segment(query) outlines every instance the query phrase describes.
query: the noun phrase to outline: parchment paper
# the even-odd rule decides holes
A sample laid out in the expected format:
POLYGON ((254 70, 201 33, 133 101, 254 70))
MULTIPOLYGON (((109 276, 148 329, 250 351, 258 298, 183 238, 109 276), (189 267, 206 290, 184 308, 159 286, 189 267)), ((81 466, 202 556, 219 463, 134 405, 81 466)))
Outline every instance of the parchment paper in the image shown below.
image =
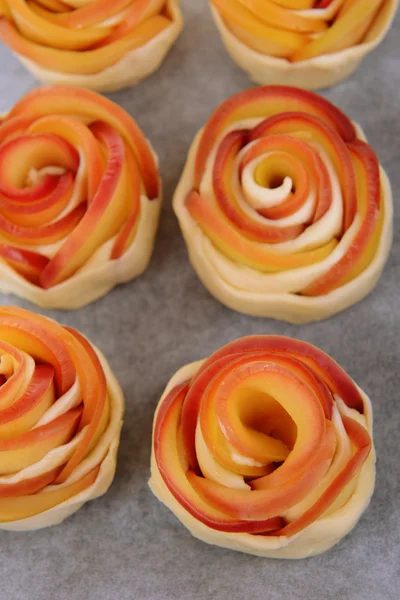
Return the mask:
MULTIPOLYGON (((400 312, 399 291, 400 269, 399 201, 400 175, 400 17, 382 46, 368 57, 354 77, 324 94, 361 124, 392 181, 396 208, 395 242, 389 263, 378 286, 366 300, 328 321, 301 327, 242 316, 227 309, 214 300, 202 286, 188 262, 185 246, 171 208, 171 197, 194 134, 224 98, 251 86, 247 76, 236 67, 224 50, 204 1, 184 0, 185 30, 160 71, 138 87, 109 96, 135 117, 158 151, 165 190, 165 201, 154 255, 148 271, 139 279, 110 292, 105 298, 78 312, 49 312, 45 313, 84 332, 105 353, 126 394, 126 411, 116 480, 106 496, 90 503, 60 526, 38 532, 14 534, 0 531, 0 598, 6 600, 186 600, 199 599, 242 600, 392 600, 399 597, 400 519, 400 371, 399 366, 400 312), (327 554, 298 562, 261 559, 205 545, 190 536, 169 511, 154 499, 147 485, 153 411, 168 379, 183 364, 204 357, 231 339, 253 333, 271 333, 295 336, 315 344, 336 358, 372 399, 375 412, 375 440, 378 456, 377 489, 371 505, 352 534, 327 554)), ((36 83, 5 47, 0 47, 0 113, 8 108, 36 83)), ((1 297, 0 302, 38 309, 13 297, 1 297)))

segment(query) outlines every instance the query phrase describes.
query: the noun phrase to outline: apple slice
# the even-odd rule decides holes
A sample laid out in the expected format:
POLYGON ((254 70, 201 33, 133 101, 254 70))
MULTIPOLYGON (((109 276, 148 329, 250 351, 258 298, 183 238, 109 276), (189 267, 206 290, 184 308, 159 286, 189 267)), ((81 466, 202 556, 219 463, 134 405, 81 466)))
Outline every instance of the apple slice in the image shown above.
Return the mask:
POLYGON ((18 273, 33 284, 39 284, 40 278, 43 271, 50 261, 47 257, 36 252, 22 249, 8 244, 0 243, 0 257, 2 258, 18 273))
POLYGON ((319 375, 327 383, 333 394, 338 394, 349 408, 353 408, 362 413, 364 412, 364 403, 361 395, 356 385, 343 369, 329 356, 321 350, 310 344, 294 338, 270 335, 254 335, 239 339, 224 346, 205 361, 200 370, 197 377, 213 363, 227 356, 252 352, 275 352, 295 357, 302 361, 319 375))
POLYGON ((41 417, 52 405, 56 398, 54 384, 54 369, 50 365, 38 364, 35 368, 32 379, 25 393, 18 397, 14 403, 7 408, 0 411, 0 440, 6 439, 17 436, 28 431, 38 422, 41 417))
POLYGON ((56 506, 58 506, 77 495, 88 488, 95 483, 99 470, 98 466, 82 478, 71 484, 40 493, 18 497, 0 499, 0 522, 9 522, 27 518, 46 511, 56 506))
POLYGON ((235 262, 251 267, 262 272, 273 273, 318 263, 325 259, 337 245, 336 238, 316 249, 308 250, 290 255, 279 254, 265 249, 260 245, 255 244, 239 232, 221 213, 217 207, 213 205, 211 199, 202 197, 195 191, 191 191, 185 201, 185 206, 190 214, 213 243, 222 253, 235 262))
POLYGON ((365 270, 375 255, 380 239, 379 233, 382 223, 380 219, 380 178, 379 163, 373 151, 368 144, 357 140, 349 145, 350 150, 356 174, 357 188, 357 210, 361 224, 348 251, 334 266, 302 292, 305 295, 313 296, 326 294, 351 280, 365 270))
POLYGON ((15 473, 39 461, 50 451, 70 441, 76 429, 82 414, 82 406, 71 410, 47 424, 36 428, 12 438, 0 440, 0 474, 6 474, 15 473))
POLYGON ((206 502, 195 492, 189 480, 192 475, 183 471, 182 462, 177 449, 177 444, 170 442, 176 439, 182 406, 187 390, 187 384, 182 384, 173 389, 163 401, 157 415, 154 432, 154 450, 158 468, 165 483, 169 490, 178 502, 195 518, 209 527, 220 531, 245 532, 261 532, 278 529, 282 525, 282 521, 279 517, 260 521, 254 520, 250 522, 229 517, 206 502))
POLYGON ((106 26, 99 23, 96 27, 81 27, 70 30, 67 28, 57 25, 46 19, 38 12, 32 9, 32 5, 24 0, 13 0, 10 6, 12 17, 20 34, 28 40, 47 47, 55 47, 65 51, 72 50, 79 51, 89 49, 93 44, 109 35, 112 30, 112 26, 106 26))
POLYGON ((9 498, 24 497, 31 494, 35 494, 53 482, 56 478, 60 470, 59 467, 41 475, 29 479, 25 479, 17 483, 11 484, 0 484, 0 498, 9 498))
POLYGON ((121 138, 110 126, 103 123, 97 123, 91 127, 94 135, 103 143, 107 153, 107 165, 101 182, 95 195, 88 206, 86 213, 41 274, 40 281, 41 286, 46 289, 55 285, 66 279, 76 272, 93 254, 103 243, 115 235, 124 223, 128 215, 128 208, 126 200, 126 190, 128 186, 128 173, 125 158, 124 142, 121 138))
POLYGON ((268 243, 276 243, 285 241, 296 238, 304 229, 304 225, 300 225, 281 227, 260 223, 254 220, 241 210, 235 197, 235 193, 233 184, 235 176, 236 164, 237 155, 245 144, 246 138, 246 132, 240 131, 233 131, 226 136, 222 141, 218 149, 214 164, 213 173, 213 186, 216 199, 220 208, 229 221, 235 225, 239 231, 249 238, 258 241, 268 243))
POLYGON ((352 442, 356 449, 355 453, 343 469, 325 491, 315 504, 300 517, 293 521, 274 533, 274 535, 281 536, 293 536, 314 522, 326 512, 347 485, 358 475, 368 456, 372 447, 372 442, 367 430, 354 420, 347 417, 342 417, 344 426, 352 442))
POLYGON ((0 315, 0 339, 20 349, 20 351, 25 352, 36 361, 52 365, 55 371, 56 389, 59 397, 71 388, 76 378, 75 366, 71 356, 71 351, 66 342, 64 328, 48 319, 16 307, 2 307, 0 315))
POLYGON ((110 403, 108 398, 106 377, 96 353, 90 343, 78 332, 71 328, 65 327, 65 333, 69 339, 69 346, 73 348, 73 355, 81 387, 83 407, 81 426, 87 426, 85 434, 76 448, 73 454, 57 478, 57 482, 65 482, 81 461, 95 445, 108 424, 110 411, 110 403))
POLYGON ((223 103, 214 113, 203 130, 198 149, 196 159, 194 181, 194 189, 198 189, 203 176, 207 160, 217 141, 228 127, 237 122, 250 118, 266 118, 276 115, 289 112, 300 112, 312 115, 320 118, 337 132, 345 142, 353 141, 357 138, 354 126, 348 117, 331 103, 320 96, 310 92, 296 88, 284 86, 266 86, 251 89, 237 94, 223 103))
MULTIPOLYGON (((90 122, 101 121, 110 125, 120 134, 133 151, 139 167, 149 199, 159 198, 160 182, 156 160, 148 143, 136 122, 119 106, 106 98, 88 90, 65 86, 52 86, 33 90, 27 94, 18 102, 14 106, 8 115, 8 119, 18 116, 38 119, 50 115, 77 115, 80 119, 84 118, 90 122)), ((108 47, 107 52, 111 52, 108 47)))
POLYGON ((249 137, 250 142, 266 136, 279 134, 290 135, 300 135, 304 131, 308 140, 321 145, 332 161, 341 186, 344 203, 344 209, 343 230, 346 231, 353 221, 357 210, 357 194, 355 173, 348 145, 333 128, 329 126, 321 119, 312 115, 295 112, 290 112, 285 114, 275 116, 265 120, 250 132, 249 137))

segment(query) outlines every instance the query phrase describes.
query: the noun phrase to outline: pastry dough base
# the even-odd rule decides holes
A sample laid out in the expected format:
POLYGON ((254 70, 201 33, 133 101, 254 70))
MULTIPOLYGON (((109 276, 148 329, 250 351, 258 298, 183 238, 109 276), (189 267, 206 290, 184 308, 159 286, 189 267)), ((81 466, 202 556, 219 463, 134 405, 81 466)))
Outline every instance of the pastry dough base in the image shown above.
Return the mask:
MULTIPOLYGON (((328 550, 352 530, 369 504, 375 486, 375 466, 376 456, 373 448, 359 475, 354 491, 345 505, 330 516, 321 518, 295 536, 291 537, 266 537, 242 533, 220 532, 208 527, 191 516, 174 497, 168 489, 161 476, 155 459, 153 443, 152 445, 150 488, 158 499, 170 509, 195 537, 207 543, 218 546, 263 557, 295 559, 310 557, 328 550)), ((198 371, 204 361, 199 361, 187 365, 178 371, 169 382, 158 405, 154 419, 155 423, 158 410, 163 400, 172 388, 189 379, 198 371)), ((369 432, 372 433, 372 409, 370 401, 364 392, 359 389, 364 401, 366 420, 369 432)))
POLYGON ((380 44, 390 28, 398 6, 398 0, 388 0, 387 5, 381 12, 380 16, 370 30, 365 42, 342 51, 317 57, 296 63, 292 63, 287 60, 264 55, 252 49, 238 39, 228 28, 214 6, 210 5, 211 11, 215 22, 227 50, 233 59, 243 70, 247 71, 251 79, 256 83, 263 85, 289 85, 310 90, 316 90, 330 87, 351 76, 359 66, 365 56, 380 44))
POLYGON ((43 83, 52 85, 56 84, 80 87, 99 92, 112 92, 136 85, 143 79, 147 78, 160 67, 168 52, 178 37, 183 27, 183 20, 177 0, 172 0, 170 7, 173 18, 172 24, 143 46, 132 51, 116 64, 98 73, 90 75, 81 75, 60 73, 48 70, 20 54, 13 52, 17 57, 32 74, 35 78, 43 83))
MULTIPOLYGON (((94 453, 99 453, 104 455, 96 481, 90 487, 59 505, 49 510, 28 518, 6 523, 0 523, 0 529, 12 531, 26 531, 35 530, 59 524, 65 519, 80 509, 85 503, 106 493, 112 482, 115 474, 118 449, 124 409, 124 398, 123 393, 105 357, 96 347, 92 345, 98 356, 106 376, 108 393, 110 401, 110 419, 108 427, 92 451, 84 460, 89 461, 93 460, 94 453)), ((95 462, 91 468, 100 463, 95 462)), ((32 471, 32 476, 36 475, 32 471)))
MULTIPOLYGON (((218 249, 210 242, 185 207, 184 202, 192 187, 195 157, 200 139, 201 130, 196 136, 190 149, 185 167, 173 199, 173 206, 187 244, 190 260, 197 274, 209 292, 227 307, 239 312, 253 316, 278 319, 294 324, 303 324, 325 319, 348 308, 364 298, 374 287, 380 277, 390 252, 393 234, 393 204, 390 183, 385 171, 381 168, 381 176, 383 193, 382 197, 385 213, 385 218, 378 250, 372 262, 357 278, 325 295, 314 297, 308 297, 293 293, 259 293, 236 287, 227 282, 210 262, 204 250, 204 243, 208 244, 213 253, 219 253, 218 249)), ((362 130, 357 126, 359 137, 365 139, 362 130)))

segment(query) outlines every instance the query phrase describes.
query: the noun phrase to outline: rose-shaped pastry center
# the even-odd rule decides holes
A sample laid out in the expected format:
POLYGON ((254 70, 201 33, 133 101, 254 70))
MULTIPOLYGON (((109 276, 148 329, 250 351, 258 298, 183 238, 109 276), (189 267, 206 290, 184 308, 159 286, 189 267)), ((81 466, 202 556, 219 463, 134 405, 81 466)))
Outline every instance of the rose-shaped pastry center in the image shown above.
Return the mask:
POLYGON ((242 93, 225 102, 214 114, 203 131, 195 149, 193 189, 187 196, 184 205, 191 216, 219 252, 211 259, 224 277, 239 286, 232 273, 234 264, 248 267, 264 276, 260 286, 268 292, 300 293, 309 297, 326 294, 355 279, 367 268, 377 253, 386 210, 381 200, 380 164, 370 146, 359 138, 358 131, 349 119, 329 102, 308 92, 289 87, 271 86, 242 93))
POLYGON ((372 26, 389 4, 388 0, 237 0, 211 0, 229 29, 239 40, 254 50, 265 55, 283 58, 296 62, 338 52, 354 46, 366 40, 372 26))
POLYGON ((332 359, 312 345, 292 339, 273 336, 253 336, 229 344, 204 361, 191 378, 175 386, 161 401, 155 419, 153 440, 155 465, 164 483, 177 502, 196 520, 216 531, 292 538, 324 516, 331 515, 346 504, 354 491, 357 480, 370 453, 372 444, 364 414, 368 406, 356 385, 332 359))
POLYGON ((25 279, 41 288, 50 288, 70 278, 84 267, 97 266, 122 257, 134 242, 142 216, 141 203, 158 198, 160 186, 155 158, 145 138, 136 124, 123 109, 94 93, 74 88, 53 87, 35 90, 23 98, 0 122, 0 256, 14 270, 25 279))
POLYGON ((32 522, 33 527, 51 524, 64 518, 69 513, 55 514, 57 506, 70 502, 72 513, 86 500, 105 492, 112 479, 115 467, 115 456, 121 424, 122 408, 120 391, 108 387, 108 381, 98 355, 86 338, 74 330, 60 325, 50 320, 21 309, 1 307, 0 315, 0 527, 13 522, 33 518, 45 512, 50 516, 42 522, 32 522), (75 508, 73 499, 76 495, 80 498, 75 508))

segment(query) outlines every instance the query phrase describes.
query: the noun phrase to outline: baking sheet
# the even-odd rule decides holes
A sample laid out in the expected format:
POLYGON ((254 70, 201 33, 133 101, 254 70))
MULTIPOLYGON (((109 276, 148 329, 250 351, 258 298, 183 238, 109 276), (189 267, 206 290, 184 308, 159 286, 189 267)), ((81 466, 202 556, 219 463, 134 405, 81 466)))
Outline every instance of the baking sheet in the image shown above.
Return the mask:
MULTIPOLYGON (((0 533, 0 598, 15 600, 45 600, 240 599, 249 597, 253 600, 384 600, 398 597, 400 540, 400 422, 399 389, 400 308, 399 295, 400 267, 399 205, 400 171, 400 128, 399 107, 400 85, 400 17, 381 47, 368 57, 353 78, 324 94, 352 118, 360 122, 392 181, 395 205, 395 240, 391 257, 378 286, 366 300, 328 321, 301 327, 239 315, 223 307, 205 291, 188 262, 185 246, 171 208, 171 198, 194 134, 222 100, 251 85, 246 75, 235 66, 224 50, 204 1, 184 0, 185 30, 160 71, 137 88, 109 95, 135 117, 159 154, 166 197, 154 255, 148 271, 139 279, 114 290, 103 299, 78 312, 39 311, 83 331, 105 353, 126 394, 126 412, 116 477, 110 491, 55 528, 29 533, 0 533), (148 486, 152 414, 167 380, 182 364, 204 357, 233 338, 256 333, 272 333, 299 337, 313 343, 332 355, 371 397, 375 411, 375 440, 378 456, 378 474, 375 494, 371 505, 352 534, 325 555, 296 562, 262 559, 209 546, 191 537, 171 513, 152 496, 148 486)), ((0 48, 0 112, 6 110, 36 83, 4 47, 0 48)), ((40 310, 13 297, 0 297, 0 302, 40 310)))

